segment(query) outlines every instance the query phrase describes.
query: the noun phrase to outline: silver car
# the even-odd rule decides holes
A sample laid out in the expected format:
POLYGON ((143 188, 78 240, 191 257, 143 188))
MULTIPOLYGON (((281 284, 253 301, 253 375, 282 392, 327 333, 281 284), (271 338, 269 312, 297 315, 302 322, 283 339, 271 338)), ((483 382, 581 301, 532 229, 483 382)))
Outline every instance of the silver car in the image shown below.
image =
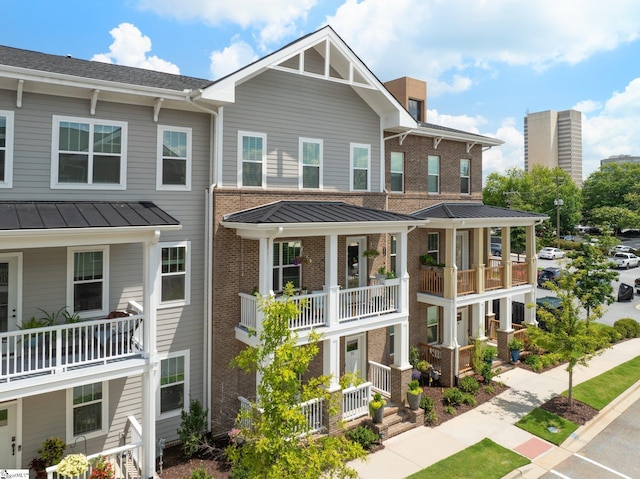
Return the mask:
POLYGON ((539 253, 539 259, 553 259, 564 258, 565 252, 559 248, 551 247, 544 247, 539 253))

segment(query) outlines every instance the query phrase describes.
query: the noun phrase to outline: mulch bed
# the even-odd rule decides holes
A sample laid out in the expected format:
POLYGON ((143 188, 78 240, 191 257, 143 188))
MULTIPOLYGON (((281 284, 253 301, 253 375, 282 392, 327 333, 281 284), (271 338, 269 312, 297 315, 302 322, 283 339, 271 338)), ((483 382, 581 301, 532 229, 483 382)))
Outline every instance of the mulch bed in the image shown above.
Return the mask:
POLYGON ((568 398, 561 396, 556 396, 540 406, 540 408, 579 425, 583 425, 596 416, 599 411, 590 406, 575 399, 573 401, 573 406, 570 408, 568 404, 568 398))
POLYGON ((213 459, 209 456, 195 456, 189 459, 184 458, 180 445, 165 448, 163 452, 163 457, 162 472, 157 467, 158 474, 161 479, 189 479, 196 469, 204 468, 208 475, 212 476, 216 479, 228 479, 230 476, 230 466, 226 461, 213 459))

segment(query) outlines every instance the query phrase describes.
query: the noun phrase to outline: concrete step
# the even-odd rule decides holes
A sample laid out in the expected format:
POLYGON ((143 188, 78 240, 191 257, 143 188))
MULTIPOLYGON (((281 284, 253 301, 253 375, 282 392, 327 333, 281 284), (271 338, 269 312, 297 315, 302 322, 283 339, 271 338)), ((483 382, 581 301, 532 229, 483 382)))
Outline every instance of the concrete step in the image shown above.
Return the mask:
POLYGON ((388 439, 392 437, 396 436, 412 429, 420 425, 414 423, 408 422, 401 422, 391 426, 388 428, 384 439, 388 439))

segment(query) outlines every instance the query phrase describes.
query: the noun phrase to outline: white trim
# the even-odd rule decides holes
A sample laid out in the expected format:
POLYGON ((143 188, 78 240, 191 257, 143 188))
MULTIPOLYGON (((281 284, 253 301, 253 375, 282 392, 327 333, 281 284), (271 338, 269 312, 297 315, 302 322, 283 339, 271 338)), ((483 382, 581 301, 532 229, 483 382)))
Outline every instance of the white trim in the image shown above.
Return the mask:
MULTIPOLYGON (((323 140, 303 137, 299 137, 298 148, 299 162, 299 171, 298 175, 299 179, 298 186, 299 190, 323 190, 323 140), (318 188, 305 188, 303 184, 304 180, 303 174, 305 165, 304 164, 304 149, 303 147, 305 143, 318 144, 319 146, 319 163, 318 167, 319 171, 319 181, 318 188)), ((310 167, 314 165, 309 165, 310 167)))
POLYGON ((157 309, 163 309, 188 305, 190 304, 190 290, 191 283, 190 279, 191 275, 191 243, 188 239, 183 241, 173 242, 162 242, 158 243, 158 272, 157 279, 158 283, 156 289, 158 291, 157 300, 157 309), (185 278, 185 299, 163 302, 162 301, 162 280, 163 276, 162 269, 162 249, 167 248, 181 248, 185 248, 185 270, 184 274, 185 278))
POLYGON ((74 307, 74 263, 75 253, 82 252, 101 251, 103 254, 103 274, 102 283, 103 287, 102 308, 99 310, 94 310, 78 312, 78 316, 82 318, 95 317, 108 314, 109 304, 109 263, 109 245, 101 245, 99 246, 69 247, 67 251, 67 305, 71 312, 75 312, 74 307))
POLYGON ((184 127, 177 127, 165 125, 158 125, 157 130, 157 152, 156 175, 156 189, 167 191, 191 191, 192 173, 192 129, 184 127), (163 139, 163 135, 165 131, 169 132, 186 133, 186 157, 183 158, 177 157, 171 159, 185 161, 185 185, 173 184, 163 184, 163 148, 164 144, 163 139))
POLYGON ((367 364, 366 344, 367 346, 366 336, 366 332, 361 332, 345 336, 344 345, 345 364, 345 368, 344 372, 352 372, 347 370, 347 348, 350 341, 356 340, 358 344, 359 360, 359 369, 353 372, 359 372, 360 377, 364 380, 366 380, 367 368, 368 362, 367 364))
POLYGON ((52 120, 51 172, 50 185, 51 189, 71 189, 94 190, 126 190, 127 166, 127 141, 128 123, 123 121, 105 120, 92 118, 72 117, 53 115, 52 120), (59 128, 61 122, 84 123, 89 125, 90 135, 87 154, 88 156, 88 162, 87 183, 62 183, 58 181, 59 167, 59 128), (93 141, 92 136, 95 125, 115 126, 121 128, 120 174, 120 181, 116 184, 93 183, 93 166, 94 162, 93 141))
MULTIPOLYGON (((371 176, 372 172, 371 163, 371 144, 350 143, 350 158, 349 191, 356 192, 367 192, 371 191, 371 176), (367 182, 366 189, 355 189, 353 184, 354 180, 354 149, 356 148, 366 149, 368 153, 368 162, 366 170, 367 172, 367 182)), ((357 168, 360 170, 363 168, 357 168)))
MULTIPOLYGON (((267 134, 265 133, 254 132, 239 130, 238 132, 237 145, 238 171, 237 184, 238 188, 261 188, 266 189, 267 173, 267 134), (242 141, 244 137, 254 137, 262 139, 262 157, 261 161, 262 169, 262 174, 261 185, 257 186, 247 186, 243 185, 243 168, 244 164, 243 151, 243 143, 242 141)), ((251 162, 255 164, 259 162, 251 162)))
MULTIPOLYGON (((75 439, 84 436, 87 440, 90 439, 106 435, 108 433, 110 421, 109 414, 109 381, 96 381, 88 383, 84 385, 100 383, 102 384, 102 397, 101 401, 102 429, 87 433, 83 433, 76 436, 73 430, 73 414, 74 410, 73 397, 73 393, 74 387, 68 388, 66 390, 66 443, 73 443, 75 439)), ((81 386, 74 386, 77 387, 83 387, 81 386)))
POLYGON ((15 291, 9 289, 9 305, 12 299, 15 301, 15 318, 16 325, 22 323, 22 309, 23 257, 23 252, 12 253, 0 253, 0 262, 8 262, 9 266, 9 288, 14 287, 15 291), (16 272, 12 271, 12 265, 14 266, 16 272))
POLYGON ((0 110, 0 116, 4 116, 6 118, 5 137, 5 165, 4 167, 5 171, 4 180, 0 180, 0 188, 12 188, 13 172, 14 135, 14 111, 0 110))
POLYGON ((157 406, 156 411, 156 420, 164 419, 181 416, 181 411, 189 411, 190 381, 190 350, 183 350, 159 355, 157 381, 156 388, 156 402, 157 406), (162 361, 178 357, 184 357, 184 378, 182 382, 183 386, 184 401, 184 405, 182 409, 175 409, 161 414, 161 395, 160 395, 162 387, 161 383, 162 375, 162 361))

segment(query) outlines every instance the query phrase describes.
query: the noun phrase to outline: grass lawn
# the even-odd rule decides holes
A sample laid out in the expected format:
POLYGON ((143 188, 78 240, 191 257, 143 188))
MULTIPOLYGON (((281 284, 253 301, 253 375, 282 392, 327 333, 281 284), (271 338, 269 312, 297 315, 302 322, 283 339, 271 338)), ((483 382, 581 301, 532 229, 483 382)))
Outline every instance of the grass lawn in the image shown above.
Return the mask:
POLYGON ((485 438, 476 444, 458 453, 436 463, 431 466, 409 476, 405 479, 445 478, 450 479, 498 479, 515 469, 530 463, 528 459, 485 438))
POLYGON ((514 425, 556 445, 560 445, 567 437, 579 427, 578 424, 574 423, 542 409, 536 408, 520 420, 514 425), (555 427, 559 431, 554 433, 547 429, 551 426, 555 427))
MULTIPOLYGON (((578 385, 573 387, 573 394, 574 398, 598 410, 600 410, 640 379, 640 356, 623 363, 612 369, 578 385)), ((562 394, 566 396, 567 392, 562 394)))

